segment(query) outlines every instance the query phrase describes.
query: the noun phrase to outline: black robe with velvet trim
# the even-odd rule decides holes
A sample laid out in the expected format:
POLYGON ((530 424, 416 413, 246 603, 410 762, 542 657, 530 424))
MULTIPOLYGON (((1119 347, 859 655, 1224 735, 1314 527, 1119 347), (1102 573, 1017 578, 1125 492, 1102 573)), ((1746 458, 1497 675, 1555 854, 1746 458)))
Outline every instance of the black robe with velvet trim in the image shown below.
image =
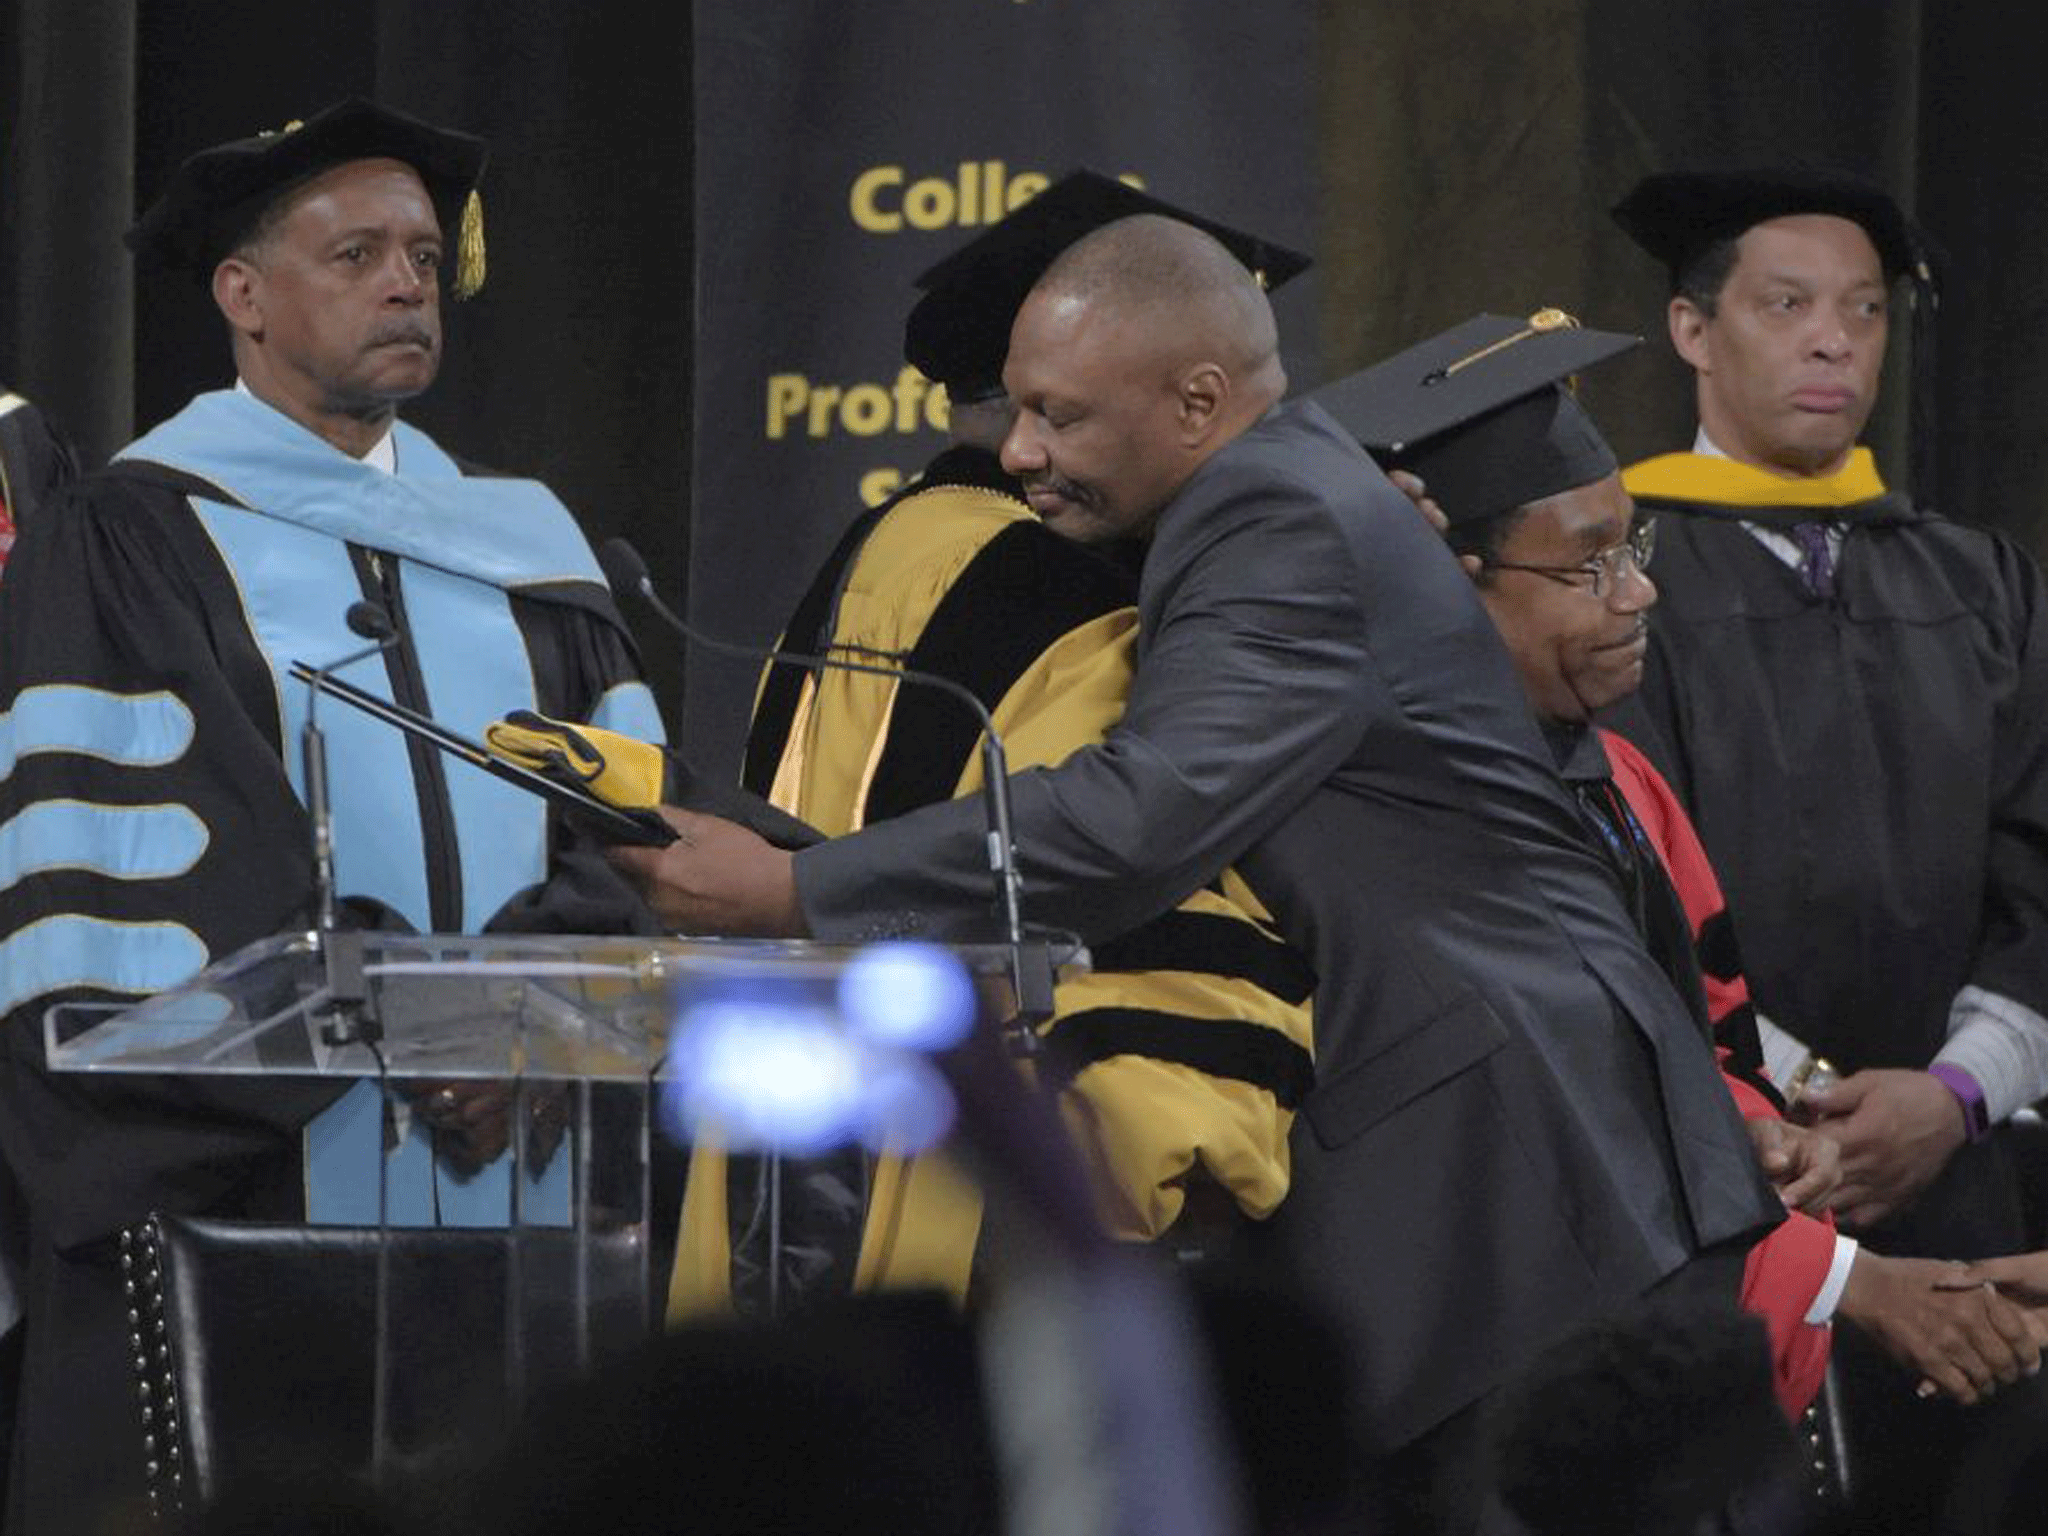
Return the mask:
MULTIPOLYGON (((174 695, 191 717, 190 747, 176 761, 153 767, 46 749, 20 755, 0 782, 0 824, 50 803, 84 800, 115 807, 182 806, 203 828, 203 851, 187 871, 164 879, 117 880, 94 868, 47 866, 0 884, 0 944, 49 916, 80 913, 143 924, 174 915, 215 958, 310 921, 312 881, 308 823, 283 766, 298 742, 280 740, 278 685, 250 630, 245 600, 175 477, 152 466, 106 469, 68 488, 17 544, 0 610, 0 722, 44 687, 174 695)), ((50 1004, 105 995, 73 986, 25 997, 0 1025, 0 1148, 27 1201, 27 1339, 6 1528, 9 1536, 103 1529, 108 1509, 136 1510, 143 1486, 142 1440, 116 1247, 118 1229, 157 1211, 284 1220, 303 1216, 302 1127, 350 1084, 329 1080, 160 1078, 49 1072, 43 1064, 42 1017, 50 1004)), ((598 586, 508 595, 541 709, 567 719, 583 719, 615 686, 639 684, 632 643, 598 586)), ((624 925, 644 920, 644 910, 595 854, 576 858, 564 916, 532 889, 508 905, 525 931, 586 929, 600 910, 624 925)), ((436 927, 448 920, 454 828, 434 787, 446 769, 437 752, 414 754, 417 806, 394 794, 394 815, 419 815, 436 927)), ((334 594, 336 612, 356 598, 381 599, 401 615, 406 562, 349 547, 362 588, 334 594)), ((392 665, 400 695, 407 666, 392 665)), ((6 1222, 22 1236, 19 1209, 6 1222)))
MULTIPOLYGON (((1639 710, 1612 722, 1651 756, 1682 797, 1721 878, 1756 1008, 1845 1069, 1925 1066, 1946 1038, 1950 1006, 1960 988, 1974 984, 2048 1016, 2048 589, 2034 560, 2007 539, 1922 512, 1891 495, 1833 511, 1844 530, 1832 598, 1809 595, 1797 573, 1739 523, 1743 517, 1784 515, 1638 496, 1641 509, 1659 515, 1658 604, 1639 710)), ((1911 1251, 1960 1255, 2007 1250, 2020 1240, 2006 1151, 1996 1137, 1962 1149, 1920 1203, 1911 1251)))

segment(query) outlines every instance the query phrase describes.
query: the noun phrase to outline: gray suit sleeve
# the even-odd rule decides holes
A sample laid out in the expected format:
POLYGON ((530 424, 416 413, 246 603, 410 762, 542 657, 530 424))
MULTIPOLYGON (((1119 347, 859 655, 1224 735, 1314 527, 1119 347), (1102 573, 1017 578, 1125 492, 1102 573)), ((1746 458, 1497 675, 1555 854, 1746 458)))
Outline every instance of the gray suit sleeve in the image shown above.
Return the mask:
MULTIPOLYGON (((1080 749, 1059 766, 1013 775, 1014 823, 1028 917, 1100 941, 1166 909, 1213 876, 1327 777, 1355 748, 1372 698, 1356 558, 1328 498, 1247 456, 1212 460, 1164 515, 1147 560, 1139 666, 1125 717, 1100 745, 1080 749)), ((813 935, 842 940, 915 933, 946 937, 988 933, 994 906, 982 806, 971 799, 926 808, 796 855, 796 885, 813 935)), ((1377 493, 1346 486, 1348 499, 1377 493)))

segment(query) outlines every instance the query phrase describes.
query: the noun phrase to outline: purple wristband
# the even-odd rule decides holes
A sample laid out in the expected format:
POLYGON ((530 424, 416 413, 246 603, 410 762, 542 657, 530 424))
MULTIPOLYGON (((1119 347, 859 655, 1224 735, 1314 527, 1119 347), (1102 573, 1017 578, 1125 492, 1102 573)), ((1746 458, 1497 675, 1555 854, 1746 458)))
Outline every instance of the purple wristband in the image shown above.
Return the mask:
POLYGON ((1942 1083, 1958 1101, 1964 1113, 1967 1141, 1974 1143, 1982 1140, 1991 1128, 1983 1089, 1966 1069, 1944 1062, 1936 1062, 1927 1069, 1930 1075, 1942 1083))

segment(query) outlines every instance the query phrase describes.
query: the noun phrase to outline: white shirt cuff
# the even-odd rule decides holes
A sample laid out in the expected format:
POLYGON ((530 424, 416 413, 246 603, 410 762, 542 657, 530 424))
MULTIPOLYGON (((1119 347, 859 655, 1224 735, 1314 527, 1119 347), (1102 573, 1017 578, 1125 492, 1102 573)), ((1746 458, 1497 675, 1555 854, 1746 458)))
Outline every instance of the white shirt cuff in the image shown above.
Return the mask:
POLYGON ((1834 1252, 1829 1269, 1803 1320, 1806 1324, 1819 1326, 1829 1324, 1844 1292, 1859 1246, 1857 1240, 1844 1234, 1836 1233, 1834 1252))
POLYGON ((2016 1000, 1973 986, 1961 989, 1951 1007, 1947 1040, 1933 1059, 1966 1070, 1983 1090, 1988 1117, 1993 1124, 2009 1119, 2015 1111, 2048 1096, 2048 1020, 2016 1000))

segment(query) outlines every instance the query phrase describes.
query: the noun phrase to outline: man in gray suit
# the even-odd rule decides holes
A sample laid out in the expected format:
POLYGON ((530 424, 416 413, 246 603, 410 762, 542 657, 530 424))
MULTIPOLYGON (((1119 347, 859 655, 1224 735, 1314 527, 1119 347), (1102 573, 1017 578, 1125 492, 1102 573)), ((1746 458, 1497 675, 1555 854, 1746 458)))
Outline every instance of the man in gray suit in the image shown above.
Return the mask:
MULTIPOLYGON (((1297 1127, 1293 1192, 1255 1240, 1281 1250, 1350 1336, 1359 1416, 1396 1529, 1471 1529, 1478 1404, 1548 1342, 1677 1277, 1734 1293, 1745 1248, 1783 1216, 1689 1013, 1642 948, 1554 770, 1497 633, 1445 547, 1344 431, 1315 405, 1279 403, 1286 387, 1269 306, 1244 268, 1204 234, 1167 218, 1138 217, 1109 225, 1073 245, 1042 277, 1014 324, 1005 381, 1020 413, 1001 455, 1048 526, 1072 538, 1146 538, 1138 666, 1125 717, 1102 744, 1012 780, 1027 914, 1100 941, 1167 907, 1233 859, 1318 972, 1316 1078, 1297 1127)), ((956 801, 789 856, 724 823, 676 812, 678 845, 616 853, 670 923, 695 932, 960 936, 987 919, 989 885, 980 808, 956 801)))

